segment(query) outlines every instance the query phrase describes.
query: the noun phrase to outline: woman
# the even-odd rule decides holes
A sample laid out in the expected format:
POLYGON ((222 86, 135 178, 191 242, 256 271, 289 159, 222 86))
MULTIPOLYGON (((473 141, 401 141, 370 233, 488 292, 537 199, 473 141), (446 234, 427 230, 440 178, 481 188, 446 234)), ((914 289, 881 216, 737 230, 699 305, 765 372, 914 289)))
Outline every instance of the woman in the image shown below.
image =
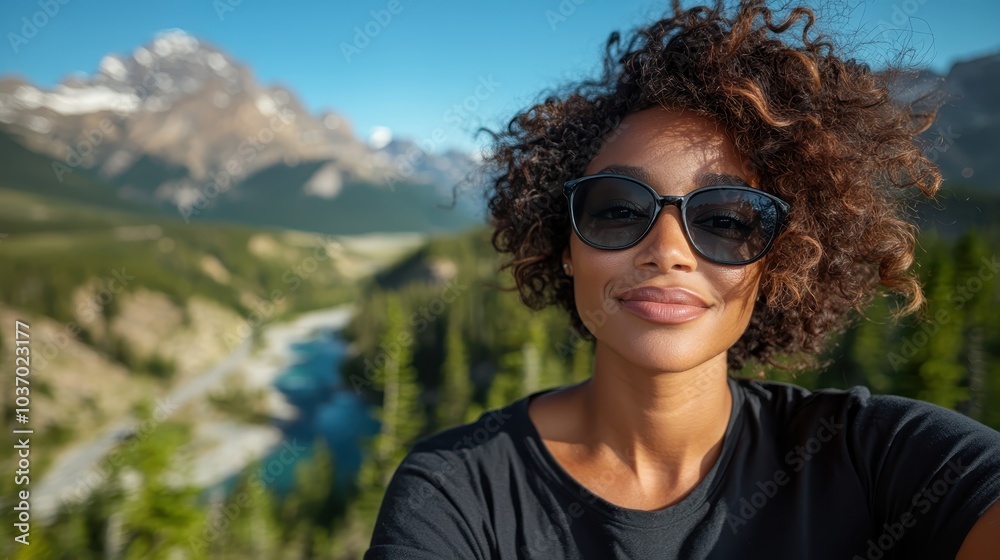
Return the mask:
POLYGON ((566 309, 577 332, 595 340, 593 376, 582 383, 534 393, 471 423, 422 439, 410 450, 388 487, 366 559, 673 558, 996 558, 1000 547, 1000 433, 936 405, 898 397, 870 395, 867 389, 809 391, 783 383, 731 379, 728 373, 750 363, 788 364, 791 357, 816 354, 852 309, 863 309, 880 285, 903 298, 902 312, 916 311, 923 301, 920 286, 908 271, 913 260, 914 230, 903 212, 905 189, 933 195, 941 177, 915 143, 932 116, 892 101, 881 78, 864 66, 838 57, 830 44, 808 37, 813 13, 800 8, 778 23, 760 1, 746 1, 731 18, 720 8, 675 9, 622 46, 612 34, 603 78, 518 114, 498 137, 490 162, 500 170, 489 202, 496 249, 509 254, 522 301, 536 309, 553 303, 566 309), (804 22, 800 42, 780 35, 804 22))

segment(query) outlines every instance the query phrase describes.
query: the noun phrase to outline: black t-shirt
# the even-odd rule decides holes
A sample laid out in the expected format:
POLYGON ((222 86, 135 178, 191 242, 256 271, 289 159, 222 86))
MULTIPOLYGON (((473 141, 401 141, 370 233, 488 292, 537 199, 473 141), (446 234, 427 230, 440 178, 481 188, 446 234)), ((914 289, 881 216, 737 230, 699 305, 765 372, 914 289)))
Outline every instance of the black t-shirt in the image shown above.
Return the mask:
POLYGON ((563 387, 541 390, 499 409, 484 413, 477 421, 422 438, 413 446, 390 480, 365 560, 579 559, 754 558, 836 559, 953 558, 974 523, 1000 495, 1000 432, 937 405, 895 396, 872 396, 865 387, 811 392, 790 384, 730 379, 733 407, 720 456, 705 478, 681 501, 653 512, 619 507, 591 493, 563 469, 545 447, 526 410, 531 398, 563 387))

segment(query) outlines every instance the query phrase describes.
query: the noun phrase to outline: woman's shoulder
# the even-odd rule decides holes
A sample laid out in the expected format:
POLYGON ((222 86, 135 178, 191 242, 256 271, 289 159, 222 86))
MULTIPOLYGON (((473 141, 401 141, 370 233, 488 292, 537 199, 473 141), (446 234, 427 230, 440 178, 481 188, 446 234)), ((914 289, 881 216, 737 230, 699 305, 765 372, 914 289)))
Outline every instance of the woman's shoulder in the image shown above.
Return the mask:
POLYGON ((861 428, 884 429, 909 425, 933 426, 939 430, 975 430, 1000 438, 1000 433, 961 413, 933 403, 907 397, 889 394, 872 394, 868 387, 858 385, 847 388, 827 388, 811 390, 790 383, 755 379, 737 379, 737 384, 741 389, 747 405, 759 408, 762 413, 769 413, 780 417, 785 420, 828 414, 847 420, 861 428))
MULTIPOLYGON (((866 386, 811 391, 788 383, 740 379, 737 384, 745 401, 744 409, 758 428, 749 432, 781 449, 804 449, 808 455, 816 451, 823 460, 809 462, 810 468, 849 467, 855 477, 853 482, 865 497, 878 543, 887 542, 900 557, 953 557, 974 523, 1000 496, 1000 433, 968 416, 933 403, 895 395, 873 395, 866 386), (899 541, 901 531, 918 523, 921 531, 899 541), (880 537, 884 527, 900 533, 880 537)), ((851 482, 842 487, 849 493, 851 482)))
POLYGON ((527 400, 531 396, 526 396, 500 407, 489 409, 481 413, 476 420, 440 430, 417 439, 408 452, 405 461, 438 466, 449 463, 497 465, 508 460, 515 454, 519 439, 525 437, 527 428, 527 400))
POLYGON ((407 452, 391 476, 380 509, 367 558, 410 558, 437 557, 456 558, 489 557, 490 538, 488 525, 482 522, 489 514, 493 487, 503 483, 511 461, 516 454, 515 449, 524 418, 520 408, 524 403, 519 400, 505 406, 485 411, 474 421, 444 429, 417 439, 407 452), (418 550, 434 551, 435 555, 418 555, 418 550))
POLYGON ((894 395, 873 394, 864 386, 836 389, 810 390, 787 383, 742 379, 738 383, 745 399, 745 409, 764 432, 780 440, 816 437, 823 441, 836 440, 845 460, 850 460, 866 487, 897 472, 923 464, 930 473, 954 466, 955 461, 973 463, 982 469, 979 474, 994 487, 1000 486, 1000 432, 961 413, 930 402, 894 395))
POLYGON ((418 508, 429 508, 445 512, 460 511, 462 519, 471 519, 484 514, 483 504, 488 504, 491 488, 514 482, 510 480, 512 468, 517 469, 521 461, 520 446, 524 445, 523 438, 527 436, 527 400, 530 396, 519 399, 501 407, 489 409, 481 413, 476 420, 441 430, 418 438, 410 447, 396 468, 387 487, 385 501, 399 502, 418 508))

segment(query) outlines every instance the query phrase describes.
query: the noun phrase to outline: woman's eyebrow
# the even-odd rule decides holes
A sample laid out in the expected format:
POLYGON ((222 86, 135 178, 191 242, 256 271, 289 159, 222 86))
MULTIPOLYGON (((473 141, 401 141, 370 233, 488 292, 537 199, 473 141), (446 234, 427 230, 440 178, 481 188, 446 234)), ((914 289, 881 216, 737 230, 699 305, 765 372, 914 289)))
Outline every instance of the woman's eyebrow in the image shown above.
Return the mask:
MULTIPOLYGON (((712 172, 703 174, 698 177, 697 183, 699 187, 724 185, 733 186, 750 186, 747 180, 735 175, 724 173, 716 173, 712 172)), ((625 175, 633 177, 648 184, 652 184, 655 182, 652 176, 645 168, 628 165, 609 165, 597 173, 604 173, 625 175)))
POLYGON ((653 177, 645 168, 627 165, 610 165, 599 171, 598 173, 602 173, 624 175, 630 176, 648 184, 653 184, 653 177))
POLYGON ((719 185, 734 186, 750 186, 746 180, 738 176, 724 173, 707 173, 700 176, 698 182, 699 186, 715 186, 719 185))

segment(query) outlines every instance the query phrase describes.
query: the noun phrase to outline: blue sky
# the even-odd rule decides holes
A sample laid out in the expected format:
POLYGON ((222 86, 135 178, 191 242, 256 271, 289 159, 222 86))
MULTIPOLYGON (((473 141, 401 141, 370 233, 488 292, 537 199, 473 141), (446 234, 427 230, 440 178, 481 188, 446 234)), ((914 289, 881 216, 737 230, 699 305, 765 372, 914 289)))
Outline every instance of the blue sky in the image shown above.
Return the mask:
MULTIPOLYGON (((46 88, 75 71, 94 72, 106 53, 131 53, 135 47, 148 43, 158 31, 177 27, 209 42, 252 67, 261 82, 285 84, 314 112, 328 107, 347 117, 358 136, 367 138, 375 127, 389 127, 395 136, 433 142, 438 151, 451 147, 473 149, 477 144, 471 133, 480 124, 496 127, 538 98, 542 90, 595 70, 604 41, 612 30, 626 31, 657 16, 669 2, 648 0, 553 0, 461 1, 375 0, 304 2, 257 0, 176 0, 168 2, 62 0, 4 0, 0 9, 0 27, 6 40, 0 47, 0 75, 19 74, 46 88), (18 42, 11 34, 23 34, 24 18, 44 23, 33 37, 18 42), (474 111, 457 113, 454 105, 474 106, 474 111), (39 15, 47 1, 54 16, 39 15)), ((854 56, 881 67, 889 53, 906 48, 914 61, 944 72, 954 61, 1000 51, 996 22, 1000 20, 1000 3, 966 0, 839 0, 823 3, 820 13, 825 31, 839 34, 856 47, 854 56)))

